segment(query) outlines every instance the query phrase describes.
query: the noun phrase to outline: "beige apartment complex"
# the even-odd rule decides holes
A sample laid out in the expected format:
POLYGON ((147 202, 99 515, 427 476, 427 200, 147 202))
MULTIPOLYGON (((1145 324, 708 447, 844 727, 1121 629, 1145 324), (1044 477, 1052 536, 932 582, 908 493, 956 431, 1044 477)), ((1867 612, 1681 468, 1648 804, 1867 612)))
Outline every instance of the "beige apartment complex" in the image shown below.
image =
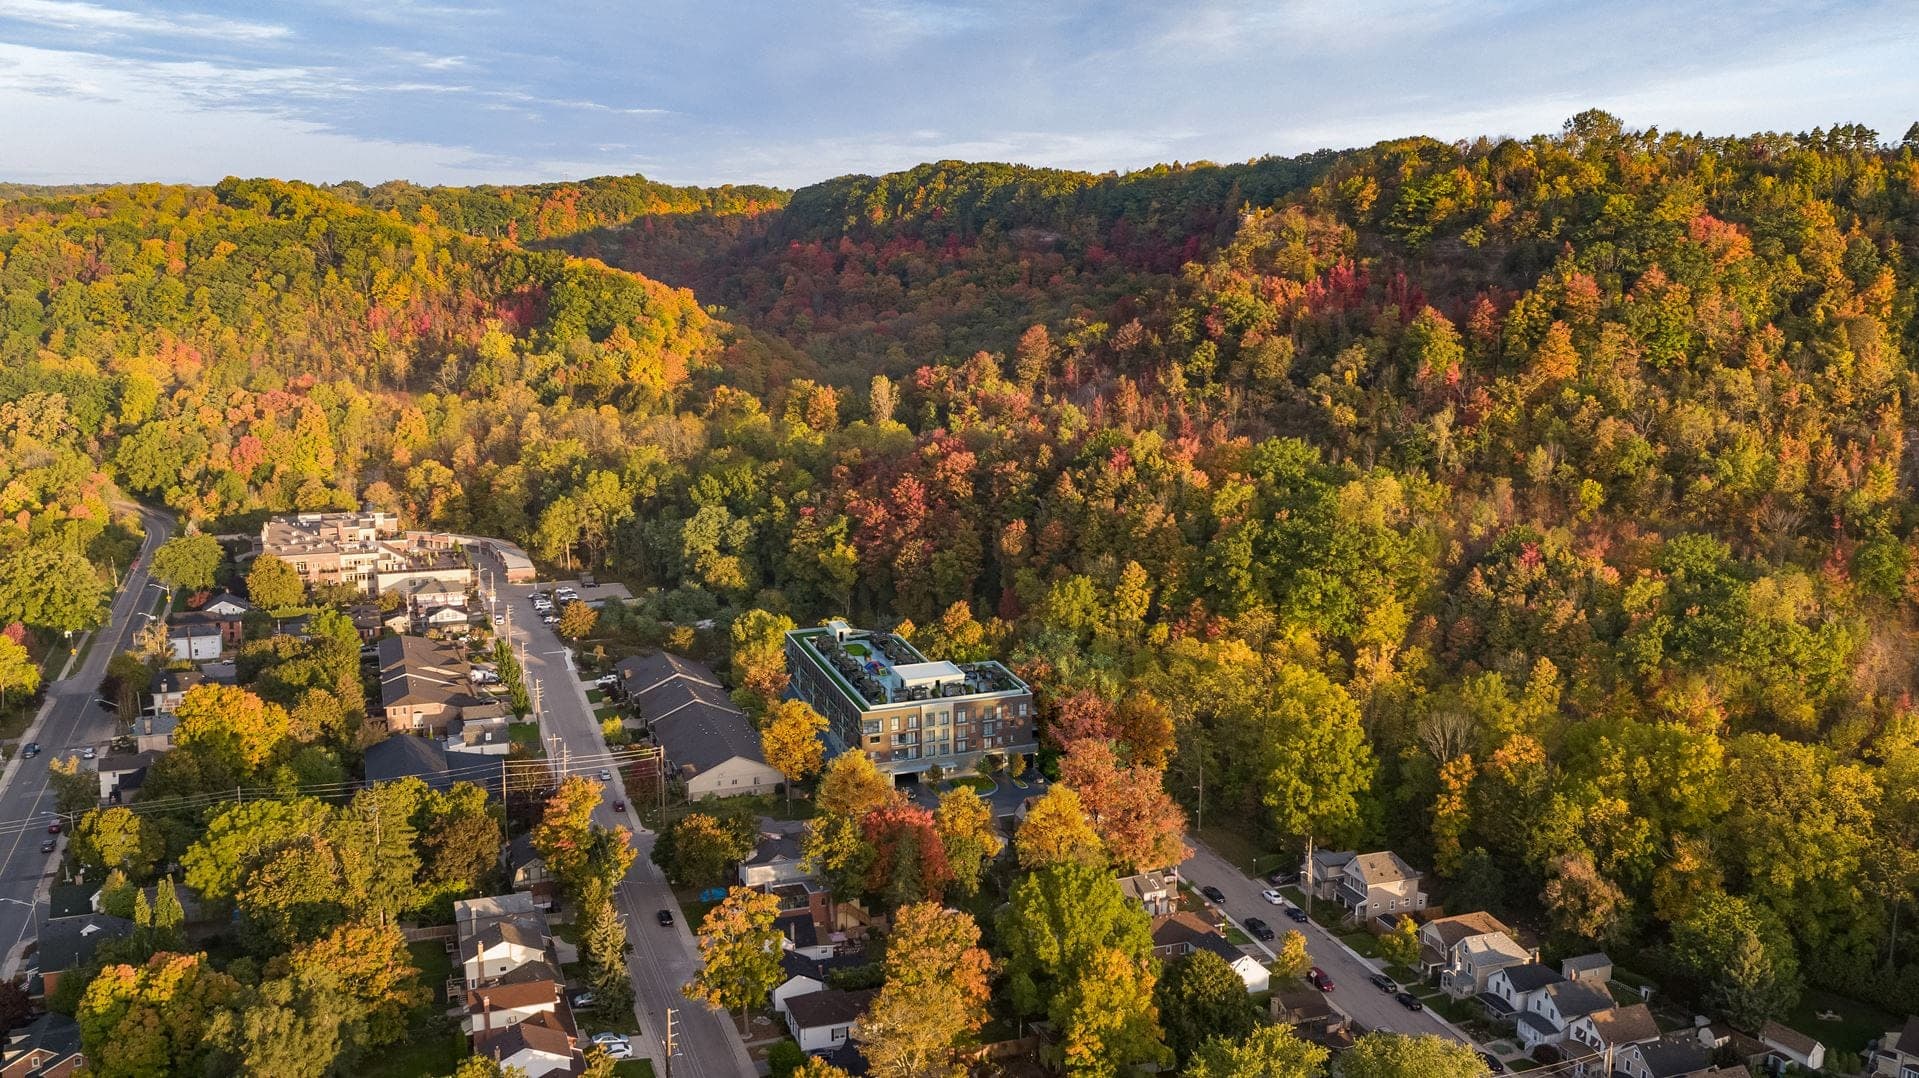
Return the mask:
POLYGON ((369 595, 395 590, 405 595, 426 588, 454 587, 462 592, 473 584, 474 573, 459 537, 443 533, 402 530, 397 515, 380 512, 310 513, 273 517, 261 528, 260 551, 289 563, 308 586, 350 585, 369 595))

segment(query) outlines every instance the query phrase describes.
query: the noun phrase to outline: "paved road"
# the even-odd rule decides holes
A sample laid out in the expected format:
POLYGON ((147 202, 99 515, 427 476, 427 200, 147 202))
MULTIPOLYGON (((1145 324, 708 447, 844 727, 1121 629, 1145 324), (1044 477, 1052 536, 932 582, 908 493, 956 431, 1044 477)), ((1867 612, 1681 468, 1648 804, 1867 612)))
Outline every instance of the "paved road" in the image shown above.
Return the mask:
MULTIPOLYGON (((1331 977, 1335 986, 1332 1002, 1369 1030, 1382 1029, 1402 1033, 1428 1033, 1459 1040, 1469 1040, 1429 1011, 1412 1012, 1399 1005, 1393 998, 1367 982, 1367 978, 1382 967, 1356 957, 1316 923, 1297 924, 1287 919, 1281 907, 1268 904, 1260 895, 1267 885, 1250 877, 1188 836, 1188 843, 1196 852, 1179 867, 1182 878, 1196 887, 1211 885, 1219 888, 1226 897, 1223 909, 1231 920, 1241 925, 1249 915, 1263 919, 1279 933, 1295 928, 1304 932, 1313 962, 1331 977)), ((1273 953, 1265 944, 1255 944, 1271 959, 1273 953)))
MULTIPOLYGON (((634 948, 629 961, 643 1033, 634 1047, 654 1060, 657 1073, 662 1073, 660 1040, 668 1006, 675 1010, 678 1048, 671 1067, 675 1078, 734 1078, 755 1073, 755 1067, 729 1019, 685 998, 680 987, 693 978, 700 966, 694 938, 651 854, 656 835, 644 829, 631 813, 613 813, 611 803, 627 800, 616 770, 605 801, 596 814, 597 823, 633 827, 638 857, 617 895, 634 948), (656 916, 659 909, 676 910, 676 923, 671 929, 658 926, 656 916)), ((499 610, 509 613, 510 638, 525 646, 527 677, 540 683, 543 736, 559 735, 569 757, 594 761, 568 770, 596 776, 607 748, 584 689, 568 663, 562 642, 549 628, 539 622, 530 603, 533 585, 498 585, 499 610)))
POLYGON ((154 549, 172 533, 173 521, 168 515, 141 507, 147 533, 140 553, 113 600, 108 621, 97 633, 88 654, 69 676, 48 686, 44 704, 21 742, 40 742, 44 753, 32 759, 14 758, 0 774, 0 864, 0 947, 5 949, 0 974, 9 976, 20 967, 19 955, 44 913, 46 896, 39 894, 61 855, 41 853, 40 844, 47 834, 39 815, 55 807, 48 783, 48 764, 53 759, 75 754, 85 745, 103 746, 118 730, 115 716, 94 702, 111 657, 131 647, 134 635, 147 619, 135 615, 151 609, 159 593, 149 588, 147 571, 154 549))

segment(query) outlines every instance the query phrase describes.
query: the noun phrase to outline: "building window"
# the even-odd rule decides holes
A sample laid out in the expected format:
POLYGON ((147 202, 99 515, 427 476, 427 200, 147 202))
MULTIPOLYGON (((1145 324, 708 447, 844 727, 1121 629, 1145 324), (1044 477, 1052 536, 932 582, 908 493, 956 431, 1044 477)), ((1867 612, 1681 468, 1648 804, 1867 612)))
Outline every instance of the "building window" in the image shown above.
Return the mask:
POLYGON ((969 750, 969 742, 964 739, 960 739, 955 742, 955 749, 956 753, 963 754, 969 750))

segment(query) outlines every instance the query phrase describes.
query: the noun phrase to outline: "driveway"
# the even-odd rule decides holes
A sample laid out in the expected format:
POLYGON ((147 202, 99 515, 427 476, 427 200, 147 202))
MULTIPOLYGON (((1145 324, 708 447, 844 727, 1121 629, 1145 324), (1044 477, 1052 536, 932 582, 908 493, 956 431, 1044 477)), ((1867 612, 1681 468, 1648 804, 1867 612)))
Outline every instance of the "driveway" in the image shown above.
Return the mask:
MULTIPOLYGON (((1042 780, 1037 781, 1031 774, 1022 778, 1023 787, 1002 774, 995 779, 992 788, 979 791, 979 796, 990 806, 992 814, 996 819, 1014 816, 1026 798, 1043 795, 1048 787, 1042 780)), ((916 780, 901 784, 901 788, 914 803, 930 810, 937 809, 939 797, 923 783, 916 780)))
MULTIPOLYGON (((1268 904, 1260 894, 1269 885, 1250 877, 1188 836, 1187 842, 1196 852, 1178 868, 1183 879, 1194 887, 1214 885, 1226 896, 1222 907, 1228 918, 1240 926, 1249 915, 1266 921, 1282 938, 1285 930, 1302 930, 1313 962, 1331 978, 1335 986, 1331 1001, 1365 1029, 1414 1034, 1431 1034, 1471 1043, 1464 1035, 1429 1011, 1411 1012, 1400 1005, 1390 996, 1366 981, 1369 976, 1383 969, 1383 964, 1359 958, 1317 923, 1296 924, 1285 917, 1281 907, 1268 904)), ((1272 945, 1253 943, 1269 960, 1274 956, 1272 945)))

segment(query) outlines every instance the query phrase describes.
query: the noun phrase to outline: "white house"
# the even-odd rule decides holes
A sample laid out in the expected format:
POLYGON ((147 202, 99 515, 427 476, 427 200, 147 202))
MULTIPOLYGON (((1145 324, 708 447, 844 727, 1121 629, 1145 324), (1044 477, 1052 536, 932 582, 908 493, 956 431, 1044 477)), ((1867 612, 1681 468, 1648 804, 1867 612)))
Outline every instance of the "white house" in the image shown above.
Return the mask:
POLYGON ((1196 915, 1184 912, 1151 919, 1154 954, 1165 960, 1171 960, 1198 950, 1207 950, 1219 955, 1240 977, 1249 993, 1264 992, 1271 986, 1271 975, 1265 965, 1234 946, 1210 924, 1196 915))
MULTIPOLYGON (((561 986, 541 971, 539 975, 516 979, 511 975, 487 986, 468 990, 466 995, 467 1015, 463 1021, 465 1031, 471 1036, 506 1027, 543 1015, 554 1015, 566 1005, 561 998, 561 986)), ((570 1014, 564 1023, 571 1023, 570 1014)))
POLYGON ((1879 1039, 1878 1048, 1871 1054, 1867 1072, 1875 1078, 1919 1078, 1919 1017, 1908 1018, 1902 1029, 1889 1031, 1879 1039))
MULTIPOLYGON (((1610 1050, 1616 1060, 1627 1045, 1651 1042, 1659 1038, 1660 1032, 1648 1007, 1642 1003, 1623 1007, 1614 1007, 1575 1018, 1567 1028, 1567 1040, 1591 1048, 1600 1062, 1594 1064, 1593 1074, 1604 1076, 1603 1061, 1610 1050)), ((1587 1074, 1587 1066, 1583 1063, 1579 1065, 1579 1074, 1587 1074)))
POLYGON ((200 608, 201 612, 224 617, 238 617, 243 616, 254 608, 245 600, 224 592, 211 599, 200 608))
POLYGON ((739 881, 742 886, 760 888, 804 881, 813 878, 800 866, 803 859, 800 842, 801 825, 761 818, 758 845, 754 851, 739 867, 739 881))
POLYGON ((1427 896, 1420 888, 1421 873, 1391 851, 1356 853, 1341 851, 1316 851, 1310 862, 1301 862, 1302 880, 1310 870, 1316 897, 1336 899, 1356 922, 1365 924, 1380 918, 1396 923, 1399 916, 1425 909, 1427 896))
POLYGON ((191 623, 169 627, 167 637, 171 661, 201 662, 217 660, 223 652, 224 640, 220 628, 216 625, 204 623, 191 623))
POLYGON ((1167 916, 1177 910, 1179 877, 1176 867, 1163 870, 1139 873, 1119 878, 1118 882, 1125 897, 1140 906, 1151 917, 1167 916))
POLYGON ((1566 1039, 1568 1028, 1577 1018, 1613 1008, 1615 1001, 1602 989, 1585 983, 1560 979, 1530 996, 1527 1008, 1516 1015, 1516 1027, 1519 1041, 1523 1049, 1530 1053, 1541 1044, 1559 1044, 1566 1039))
POLYGON ((1759 1039, 1768 1051, 1770 1057, 1813 1071, 1822 1070, 1826 1054, 1825 1046, 1814 1038, 1774 1021, 1768 1021, 1759 1030, 1759 1039))
POLYGON ((504 1072, 516 1070, 529 1078, 546 1078, 551 1075, 576 1074, 575 1063, 580 1057, 574 1037, 537 1017, 496 1030, 483 1031, 474 1038, 474 1053, 497 1061, 504 1072))
POLYGON ((545 915, 538 909, 531 893, 519 893, 458 901, 453 903, 459 954, 466 989, 476 989, 534 963, 550 963, 545 915))
POLYGON ((1515 1020, 1519 1014, 1529 1010, 1535 998, 1542 995, 1547 986, 1566 980, 1559 972, 1537 962, 1529 962, 1497 969, 1488 977, 1487 990, 1478 996, 1491 1018, 1515 1020))
POLYGON ((1665 1035, 1652 1041, 1627 1045, 1614 1054, 1614 1072, 1631 1078, 1688 1078, 1711 1067, 1712 1053, 1690 1030, 1665 1035))
POLYGON ((877 992, 873 990, 848 991, 826 989, 793 996, 786 1000, 785 1018, 790 1034, 802 1050, 811 1053, 831 1052, 841 1046, 850 1038, 852 1029, 877 992))

